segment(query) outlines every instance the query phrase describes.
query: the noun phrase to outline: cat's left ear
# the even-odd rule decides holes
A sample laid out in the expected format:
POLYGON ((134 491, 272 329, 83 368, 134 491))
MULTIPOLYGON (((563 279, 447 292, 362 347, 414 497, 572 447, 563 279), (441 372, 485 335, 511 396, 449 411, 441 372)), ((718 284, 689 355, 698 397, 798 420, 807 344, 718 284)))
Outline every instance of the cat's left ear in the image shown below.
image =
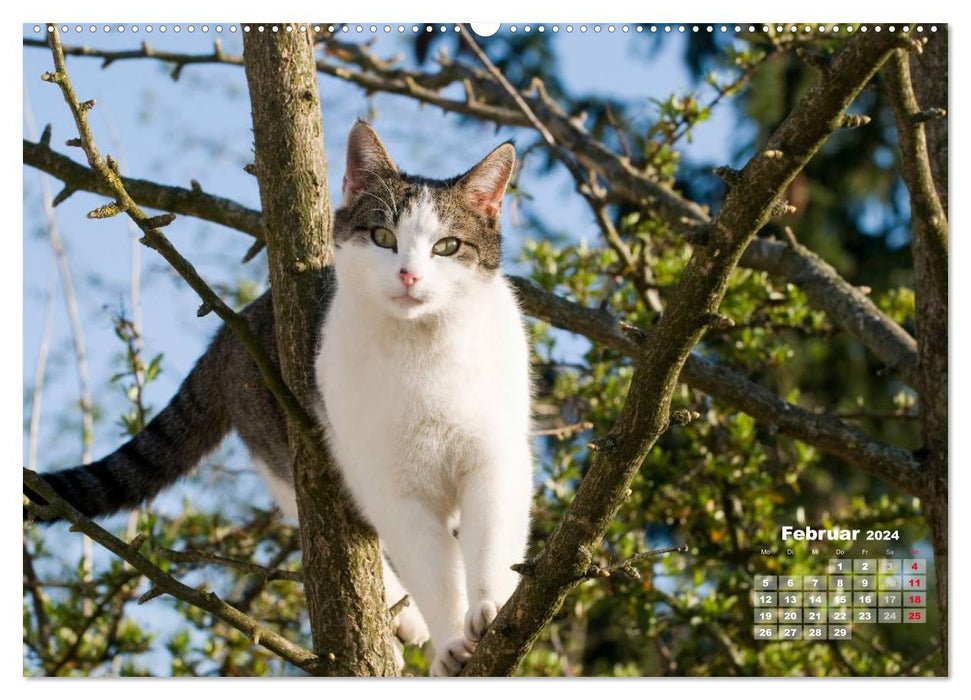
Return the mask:
POLYGON ((499 146, 458 180, 457 186, 461 188, 474 206, 490 217, 496 217, 501 210, 502 198, 511 176, 515 162, 515 149, 510 141, 499 146))
POLYGON ((362 120, 357 120, 353 126, 348 137, 347 154, 347 164, 342 186, 345 205, 362 191, 378 180, 398 174, 398 170, 373 127, 362 120))

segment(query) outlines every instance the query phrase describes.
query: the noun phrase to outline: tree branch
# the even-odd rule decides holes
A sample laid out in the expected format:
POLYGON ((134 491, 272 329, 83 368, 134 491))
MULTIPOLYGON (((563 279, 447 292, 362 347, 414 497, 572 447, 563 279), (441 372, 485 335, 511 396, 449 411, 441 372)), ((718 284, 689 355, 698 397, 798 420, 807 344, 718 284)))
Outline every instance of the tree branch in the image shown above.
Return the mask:
MULTIPOLYGON (((232 200, 209 194, 197 188, 188 189, 163 185, 135 178, 119 177, 121 185, 138 204, 155 209, 198 218, 246 233, 260 240, 265 234, 261 212, 247 208, 232 200)), ((56 199, 64 201, 66 193, 85 191, 114 197, 114 191, 92 170, 51 149, 48 144, 41 142, 36 143, 23 139, 23 162, 57 178, 64 183, 64 189, 56 199)))
MULTIPOLYGON (((769 426, 868 471, 913 494, 919 494, 924 487, 924 475, 917 460, 906 450, 881 442, 859 429, 831 416, 818 414, 786 401, 771 391, 733 371, 692 354, 685 363, 680 378, 690 386, 746 413, 769 426)), ((510 281, 516 289, 526 313, 546 321, 559 328, 577 333, 630 357, 637 357, 637 344, 621 331, 620 322, 606 310, 587 308, 547 292, 530 279, 510 276, 510 281)))
MULTIPOLYGON (((152 48, 147 41, 143 41, 138 49, 118 51, 109 51, 93 49, 86 46, 71 46, 63 47, 63 51, 66 56, 77 56, 101 58, 103 69, 116 61, 138 59, 151 59, 174 64, 174 68, 170 75, 174 80, 178 80, 185 65, 201 64, 219 64, 242 65, 244 60, 239 56, 225 54, 222 50, 220 38, 213 41, 213 51, 207 54, 190 54, 162 51, 152 48)), ((40 39, 24 38, 23 46, 46 47, 46 42, 40 39)))
POLYGON ((918 358, 916 341, 907 331, 881 311, 865 293, 842 278, 832 266, 806 247, 794 241, 785 243, 764 239, 755 239, 750 244, 740 260, 740 266, 761 270, 795 285, 803 291, 812 306, 825 312, 830 320, 843 331, 858 339, 883 362, 911 386, 918 386, 918 358))
POLYGON ((638 553, 619 562, 602 567, 592 564, 586 573, 586 578, 609 578, 612 574, 622 571, 630 577, 636 579, 641 579, 641 575, 636 566, 642 563, 669 553, 684 553, 688 551, 688 545, 684 544, 678 546, 661 548, 638 553))
POLYGON ((949 27, 945 23, 927 37, 922 52, 911 52, 909 57, 912 76, 913 89, 923 117, 936 116, 925 123, 928 158, 939 198, 945 215, 948 211, 948 159, 949 123, 948 119, 949 61, 949 27))
POLYGON ((463 672, 467 675, 507 675, 513 672, 581 575, 588 570, 595 546, 600 542, 641 463, 669 423, 670 401, 681 369, 722 301, 730 276, 749 241, 765 223, 783 190, 841 122, 847 107, 898 43, 898 39, 887 32, 854 36, 834 57, 831 69, 804 96, 769 141, 768 148, 780 152, 776 158, 755 157, 742 172, 713 225, 709 245, 696 248, 666 311, 649 337, 639 343, 635 369, 626 403, 616 424, 578 488, 572 503, 535 561, 535 575, 525 576, 479 645, 463 672))
POLYGON ((249 562, 194 550, 182 550, 182 551, 159 547, 158 551, 169 560, 176 563, 197 563, 212 564, 232 568, 246 574, 256 576, 267 582, 280 580, 295 582, 302 582, 302 576, 300 572, 266 567, 249 562))
POLYGON ((124 542, 86 517, 54 492, 42 477, 30 470, 23 468, 23 482, 48 502, 41 509, 31 505, 30 509, 63 518, 72 524, 72 529, 84 534, 118 556, 151 581, 154 590, 171 595, 185 602, 208 612, 251 638, 255 644, 260 644, 287 661, 311 674, 315 673, 319 660, 315 655, 293 643, 227 604, 212 592, 193 589, 168 575, 138 551, 137 547, 124 542))

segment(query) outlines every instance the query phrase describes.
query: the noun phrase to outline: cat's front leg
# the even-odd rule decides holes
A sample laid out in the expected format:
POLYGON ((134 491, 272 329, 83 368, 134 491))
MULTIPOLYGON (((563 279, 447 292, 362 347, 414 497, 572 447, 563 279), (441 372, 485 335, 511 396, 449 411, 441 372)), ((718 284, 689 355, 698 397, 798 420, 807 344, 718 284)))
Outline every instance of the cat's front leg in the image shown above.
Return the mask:
POLYGON ((398 577, 411 598, 416 602, 431 634, 435 655, 431 668, 431 675, 457 675, 475 648, 465 637, 463 630, 463 616, 467 607, 461 554, 458 545, 448 525, 447 517, 441 516, 419 500, 407 497, 398 497, 393 500, 385 500, 383 508, 370 510, 368 516, 379 533, 383 547, 397 571, 398 577))
POLYGON ((532 489, 532 463, 529 448, 525 445, 520 449, 484 455, 464 477, 461 494, 461 517, 459 537, 466 574, 466 584, 469 607, 465 618, 464 633, 471 642, 478 642, 518 584, 519 577, 510 567, 523 561, 528 543, 532 489))

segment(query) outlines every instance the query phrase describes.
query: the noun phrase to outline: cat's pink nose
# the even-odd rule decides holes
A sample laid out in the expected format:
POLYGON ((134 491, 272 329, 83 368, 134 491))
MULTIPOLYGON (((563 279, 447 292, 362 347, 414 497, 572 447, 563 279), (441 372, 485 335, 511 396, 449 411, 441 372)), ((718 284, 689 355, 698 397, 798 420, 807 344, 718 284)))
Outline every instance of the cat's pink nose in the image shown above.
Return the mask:
POLYGON ((419 278, 405 269, 401 269, 398 274, 399 278, 406 289, 409 289, 416 284, 419 278))

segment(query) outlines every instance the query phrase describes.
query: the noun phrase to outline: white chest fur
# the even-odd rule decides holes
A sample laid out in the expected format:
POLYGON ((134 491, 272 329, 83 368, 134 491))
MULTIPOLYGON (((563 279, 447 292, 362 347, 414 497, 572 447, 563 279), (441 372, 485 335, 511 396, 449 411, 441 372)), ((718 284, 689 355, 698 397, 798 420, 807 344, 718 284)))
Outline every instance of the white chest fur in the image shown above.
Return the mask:
POLYGON ((522 323, 512 294, 502 278, 495 278, 446 318, 421 322, 393 319, 378 315, 338 290, 323 330, 316 370, 332 447, 350 490, 366 513, 372 507, 387 507, 382 498, 417 497, 441 515, 448 516, 458 507, 458 489, 464 473, 479 466, 480 456, 491 449, 490 442, 528 443, 529 417, 528 351, 522 323))

